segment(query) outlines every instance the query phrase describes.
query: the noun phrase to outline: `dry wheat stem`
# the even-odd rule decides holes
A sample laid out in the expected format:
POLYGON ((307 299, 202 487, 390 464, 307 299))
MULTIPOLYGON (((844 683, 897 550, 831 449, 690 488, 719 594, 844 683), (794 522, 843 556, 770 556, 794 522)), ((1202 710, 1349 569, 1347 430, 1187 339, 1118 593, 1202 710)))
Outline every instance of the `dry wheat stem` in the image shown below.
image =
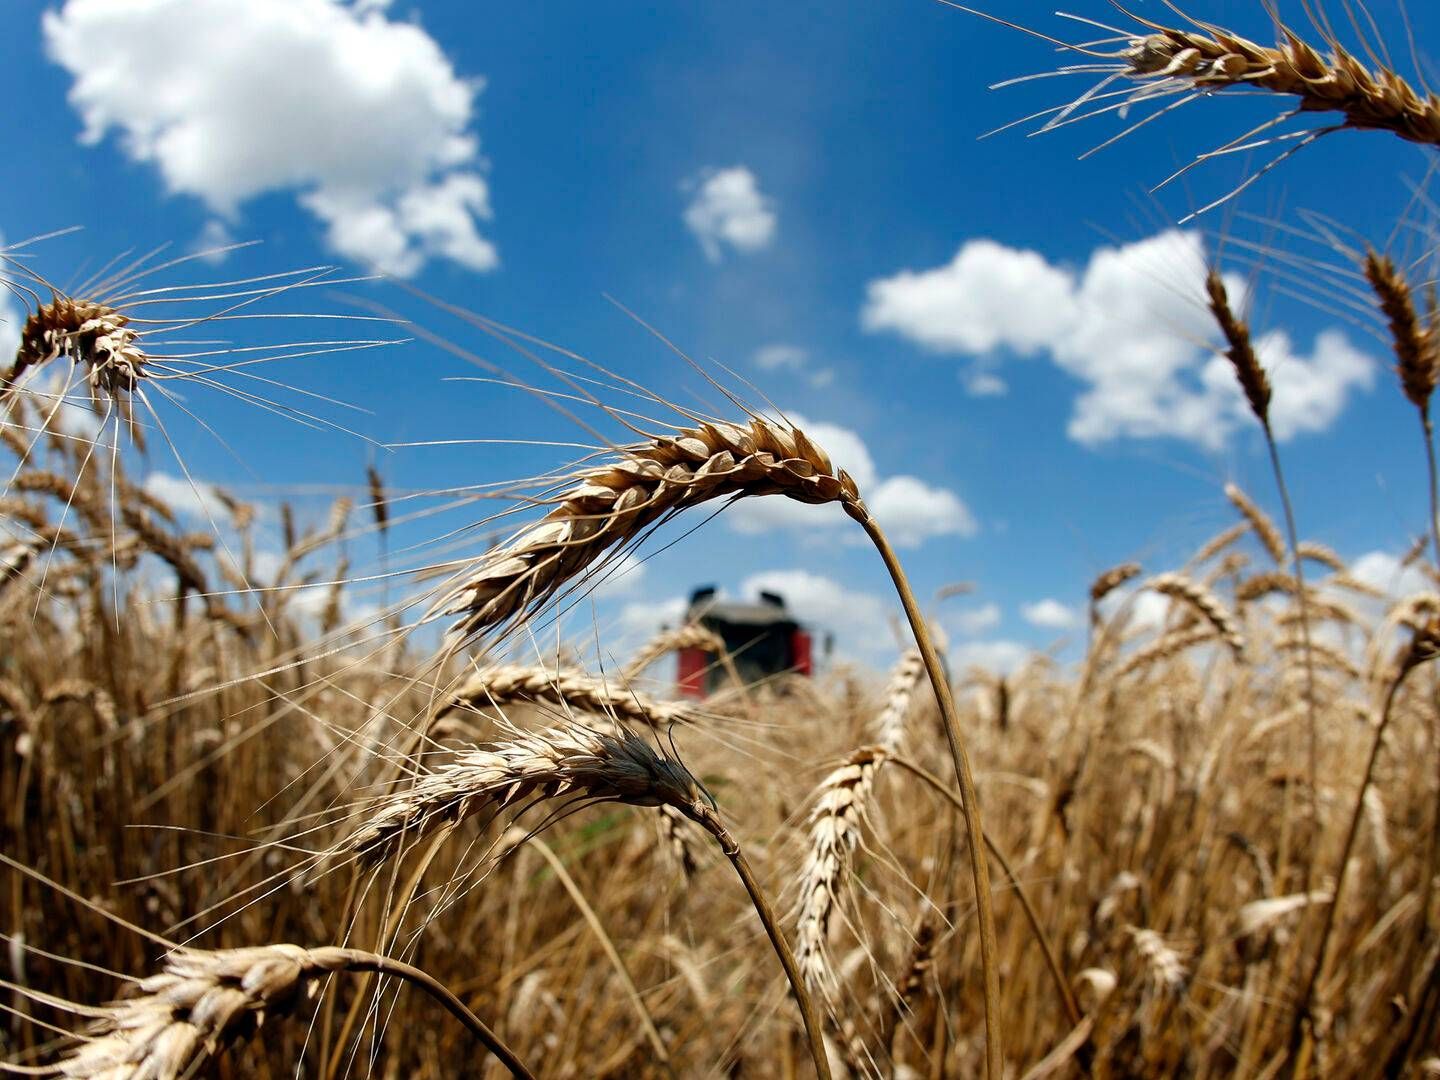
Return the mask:
MULTIPOLYGON (((1009 881, 1042 954, 1064 1008, 1072 1023, 1080 1023, 1081 1011, 1055 951, 1023 884, 1012 868, 1006 856, 986 832, 983 837, 983 843, 1009 881)), ((914 761, 896 754, 890 758, 898 766, 908 771, 924 782, 945 799, 962 815, 966 814, 964 804, 940 778, 914 761)))
POLYGON ((809 1042, 812 1059, 819 1080, 831 1080, 832 1075, 825 1046, 823 1026, 793 952, 782 932, 772 907, 741 848, 710 805, 700 805, 694 817, 715 839, 740 878, 782 966, 801 1013, 809 1042))
POLYGON ((946 671, 934 644, 930 630, 899 560, 884 533, 862 504, 845 504, 846 512, 863 526, 889 572, 909 622, 938 703, 965 814, 970 848, 970 862, 976 899, 984 987, 985 1019, 986 1073, 988 1080, 1002 1080, 1004 1065, 998 950, 988 863, 982 855, 984 836, 980 803, 967 750, 960 736, 960 719, 946 671))
POLYGON ((539 836, 531 836, 528 841, 541 855, 556 875, 596 937, 624 987, 657 1060, 671 1077, 675 1076, 670 1060, 669 1052, 649 1010, 629 970, 604 925, 559 856, 539 836))
POLYGON ((1440 617, 1433 617, 1423 627, 1419 628, 1399 661, 1398 667, 1386 690, 1365 768, 1350 817, 1346 838, 1335 874, 1332 902, 1327 906, 1314 960, 1295 1014, 1291 1038, 1292 1048, 1298 1046, 1305 1027, 1313 1022, 1316 987, 1323 974, 1332 933, 1340 906, 1348 869, 1365 811, 1365 801, 1393 712, 1396 695, 1410 672, 1440 655, 1440 617))
POLYGON ((318 980, 337 971, 372 972, 407 980, 431 995, 478 1038, 514 1076, 533 1080, 533 1075, 506 1045, 451 992, 426 973, 401 961, 353 949, 332 947, 307 949, 287 943, 219 951, 177 950, 167 958, 163 972, 137 981, 133 996, 90 1012, 98 1018, 92 1029, 78 1036, 80 1043, 63 1059, 41 1074, 97 1080, 171 1080, 190 1075, 225 1043, 259 1028, 270 1015, 286 1015, 318 989, 318 980))

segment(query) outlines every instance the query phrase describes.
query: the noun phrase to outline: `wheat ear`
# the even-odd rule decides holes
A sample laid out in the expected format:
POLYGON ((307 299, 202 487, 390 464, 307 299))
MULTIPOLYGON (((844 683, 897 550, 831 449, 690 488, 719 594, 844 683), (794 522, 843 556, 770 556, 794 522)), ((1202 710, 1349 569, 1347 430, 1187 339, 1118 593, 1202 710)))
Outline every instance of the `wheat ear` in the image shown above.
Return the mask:
POLYGON ((572 724, 531 732, 523 731, 502 720, 500 724, 508 738, 458 754, 454 760, 372 807, 367 820, 341 843, 338 853, 358 856, 363 863, 374 864, 396 856, 405 844, 434 834, 441 826, 494 810, 570 797, 582 800, 618 802, 644 806, 669 805, 697 821, 701 806, 708 809, 708 795, 682 763, 665 755, 620 724, 602 732, 572 724))
POLYGON ((1236 88, 1256 88, 1294 98, 1297 113, 1340 113, 1342 126, 1360 129, 1386 130, 1412 142, 1440 147, 1440 100, 1433 94, 1421 94, 1396 72, 1383 68, 1373 72, 1333 40, 1327 57, 1285 27, 1280 27, 1283 40, 1274 47, 1264 46, 1210 25, 1196 31, 1177 29, 1138 19, 1153 33, 1131 39, 1122 56, 1132 76, 1149 81, 1185 83, 1207 92, 1236 88))
POLYGON ((890 574, 935 693, 961 794, 967 808, 985 990, 986 1071, 991 1080, 1000 1080, 1003 1068, 998 951, 987 861, 979 855, 983 845, 980 807, 968 754, 960 736, 960 719, 947 676, 927 622, 893 546, 864 503, 852 478, 796 427, 753 416, 746 426, 709 421, 615 451, 606 464, 576 472, 538 502, 552 506, 547 514, 460 573, 427 613, 426 619, 457 616, 446 638, 449 651, 511 626, 558 596, 564 587, 668 517, 714 499, 780 495, 809 504, 838 503, 865 531, 890 574))
POLYGON ((439 716, 462 709, 482 709, 519 703, 539 703, 598 714, 657 728, 690 721, 690 712, 681 705, 653 700, 632 689, 610 686, 605 680, 585 674, 524 665, 494 665, 475 672, 453 694, 439 712, 439 716))
POLYGON ((818 786, 807 845, 806 858, 800 874, 800 892, 796 917, 796 959, 808 988, 823 993, 832 1002, 835 979, 829 963, 827 945, 833 914, 839 904, 840 890, 849 877, 853 855, 859 845, 875 775, 887 756, 879 747, 864 747, 852 753, 846 762, 826 776, 818 786))
POLYGON ((889 753, 898 753, 903 749, 906 721, 919 679, 924 673, 923 659, 918 649, 911 648, 905 651, 891 670, 885 693, 885 704, 875 719, 873 727, 874 742, 889 753))
POLYGON ((47 1072, 52 1075, 100 1080, 172 1080, 191 1075, 224 1044, 258 1029, 269 1016, 291 1013, 305 998, 315 993, 322 978, 338 971, 370 972, 402 978, 433 996, 485 1044, 514 1077, 534 1077, 507 1046, 452 993, 426 973, 398 960, 349 948, 328 947, 309 949, 283 943, 261 946, 210 952, 190 949, 177 950, 168 957, 162 973, 136 981, 132 997, 86 1012, 96 1016, 96 1024, 80 1037, 79 1045, 47 1072))
POLYGON ((520 530, 510 541, 478 560, 457 578, 432 609, 431 616, 458 616, 449 633, 451 644, 460 645, 494 629, 506 626, 555 597, 570 581, 665 518, 714 499, 778 494, 806 503, 861 503, 854 480, 798 429, 755 417, 749 424, 707 423, 618 449, 606 464, 576 472, 559 492, 537 500, 552 507, 541 520, 520 530))
POLYGON ((1151 578, 1145 584, 1145 588, 1184 602, 1204 618, 1226 642, 1238 657, 1243 652, 1245 643, 1233 616, 1213 592, 1191 579, 1172 573, 1165 573, 1151 578))
POLYGON ((693 622, 671 629, 662 629, 642 644, 623 668, 623 673, 627 679, 637 677, 653 663, 670 652, 694 648, 719 655, 726 652, 725 644, 720 635, 702 624, 693 622))

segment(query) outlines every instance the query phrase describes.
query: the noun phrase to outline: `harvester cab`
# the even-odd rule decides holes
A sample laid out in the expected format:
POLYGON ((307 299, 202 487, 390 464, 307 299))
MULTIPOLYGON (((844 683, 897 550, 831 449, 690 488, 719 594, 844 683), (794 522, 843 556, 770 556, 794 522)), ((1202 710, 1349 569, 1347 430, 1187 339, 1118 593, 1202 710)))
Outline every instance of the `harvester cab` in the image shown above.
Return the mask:
MULTIPOLYGON (((746 684, 754 684, 788 673, 810 677, 814 670, 812 633, 789 614, 782 596, 772 592, 761 592, 757 602, 720 601, 714 587, 703 587, 692 594, 686 621, 700 624, 720 637, 733 660, 734 673, 746 684)), ((699 648, 685 648, 678 651, 678 691, 683 697, 702 698, 724 687, 732 674, 713 654, 699 648)))

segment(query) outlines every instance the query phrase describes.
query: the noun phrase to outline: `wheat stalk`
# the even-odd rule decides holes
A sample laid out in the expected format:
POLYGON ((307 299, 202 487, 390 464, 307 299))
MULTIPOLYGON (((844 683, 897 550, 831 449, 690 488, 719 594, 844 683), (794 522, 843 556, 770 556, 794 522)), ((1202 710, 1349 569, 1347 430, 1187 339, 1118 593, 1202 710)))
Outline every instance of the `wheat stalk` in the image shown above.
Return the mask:
MULTIPOLYGON (((1001 1080, 1003 1059, 997 944, 987 861, 978 854, 984 844, 978 797, 967 752, 959 734, 959 714, 927 622, 892 545, 863 502, 852 478, 796 427, 753 416, 747 425, 707 422, 615 450, 604 465, 578 470, 535 501, 552 507, 546 515, 461 571, 424 617, 456 616, 446 636, 447 653, 507 629, 553 600, 570 583, 668 518, 713 499, 779 495, 814 505, 838 503, 865 531, 890 574, 936 694, 949 751, 966 807, 972 848, 971 867, 979 912, 982 966, 985 984, 986 1069, 991 1080, 1001 1080)), ((819 1068, 822 1056, 820 1032, 806 1018, 819 1068)))

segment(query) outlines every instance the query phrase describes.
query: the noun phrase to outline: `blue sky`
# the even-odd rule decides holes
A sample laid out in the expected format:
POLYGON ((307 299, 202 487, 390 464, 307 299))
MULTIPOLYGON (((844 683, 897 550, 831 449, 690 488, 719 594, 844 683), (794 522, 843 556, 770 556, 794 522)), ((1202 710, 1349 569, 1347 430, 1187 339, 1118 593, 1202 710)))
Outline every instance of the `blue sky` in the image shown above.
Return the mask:
MULTIPOLYGON (((1093 574, 1125 558, 1166 569, 1233 518, 1221 488, 1230 479, 1275 508, 1263 445, 1200 342, 1210 336, 1191 299, 1204 243, 1272 242, 1313 257, 1325 251, 1245 215, 1303 227, 1300 210, 1330 215, 1383 245, 1432 159, 1386 135, 1344 133, 1322 140, 1228 205, 1175 232, 1179 219, 1225 192, 1272 149, 1212 162, 1152 196, 1150 186, 1274 110, 1255 99, 1197 101, 1083 162, 1078 156, 1125 126, 1112 114, 1032 138, 1035 123, 979 140, 983 133, 1080 93, 1088 76, 986 91, 990 83, 1056 66, 1050 47, 929 0, 876 3, 580 4, 301 0, 11 0, 0 50, 5 99, 0 232, 8 241, 75 224, 85 231, 37 247, 34 266, 61 280, 122 250, 169 241, 184 251, 217 237, 264 241, 217 264, 182 268, 177 281, 219 280, 328 262, 385 268, 435 295, 574 350, 679 402, 716 395, 619 305, 629 309, 701 362, 727 366, 810 426, 885 508, 922 595, 962 578, 978 590, 942 608, 959 660, 1006 664, 1069 633, 1093 574)), ((1423 466, 1414 416, 1387 369, 1374 317, 1357 323, 1291 299, 1262 273, 1249 295, 1277 384, 1277 423, 1302 530, 1384 576, 1424 520, 1423 466)), ((848 656, 883 665, 893 650, 886 581, 876 559, 841 526, 759 504, 735 509, 613 584, 578 616, 610 639, 639 633, 695 585, 778 586, 848 656)), ((175 431, 193 475, 265 496, 360 484, 367 459, 406 491, 499 481, 553 468, 561 450, 493 445, 388 450, 211 397, 203 413, 249 463, 178 418, 175 431)), ((479 373, 431 344, 274 364, 268 374, 371 410, 330 414, 374 441, 583 438, 535 400, 488 384, 443 380, 479 373)), ((524 360, 390 285, 347 287, 422 320, 428 329, 520 373, 524 360)), ((1268 41, 1264 14, 1249 0, 1209 0, 1197 13, 1268 41)), ((1006 17, 1077 41, 1091 32, 1028 0, 1011 0, 1006 17)), ((1421 66, 1434 77, 1440 13, 1411 11, 1421 66)), ((1380 0, 1375 14, 1391 43, 1404 42, 1398 7, 1380 0)), ((312 292, 305 308, 353 311, 344 298, 312 292)), ((173 478, 175 461, 156 451, 141 468, 173 478)), ((263 325, 243 331, 294 340, 290 327, 263 325)), ((1119 17, 1099 0, 1078 9, 1101 20, 1119 17)))

